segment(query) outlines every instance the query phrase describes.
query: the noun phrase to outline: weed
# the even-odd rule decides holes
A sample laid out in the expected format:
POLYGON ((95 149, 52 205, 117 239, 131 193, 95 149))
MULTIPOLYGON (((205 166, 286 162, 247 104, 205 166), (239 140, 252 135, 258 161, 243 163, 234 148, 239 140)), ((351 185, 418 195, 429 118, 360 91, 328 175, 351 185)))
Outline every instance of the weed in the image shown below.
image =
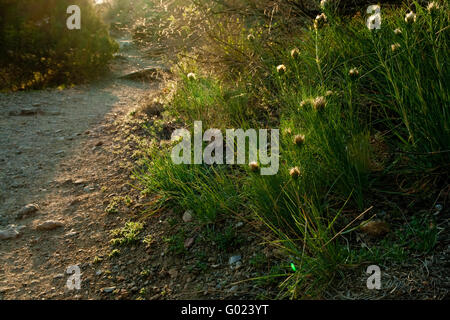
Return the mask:
POLYGON ((113 249, 109 254, 109 258, 112 258, 117 256, 120 255, 120 250, 116 249, 113 249))
POLYGON ((127 222, 123 228, 117 229, 111 231, 111 236, 114 238, 110 241, 113 246, 122 246, 134 244, 138 242, 140 234, 144 227, 142 223, 138 222, 127 222))

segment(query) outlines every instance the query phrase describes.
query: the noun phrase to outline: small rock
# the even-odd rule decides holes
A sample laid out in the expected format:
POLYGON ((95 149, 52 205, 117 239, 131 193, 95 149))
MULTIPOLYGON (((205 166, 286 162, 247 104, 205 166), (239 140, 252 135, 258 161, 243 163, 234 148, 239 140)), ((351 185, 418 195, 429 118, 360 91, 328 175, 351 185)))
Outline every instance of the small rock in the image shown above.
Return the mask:
POLYGON ((235 292, 238 290, 238 286, 236 285, 232 287, 228 290, 230 293, 235 292))
POLYGON ((36 237, 35 239, 34 237, 30 240, 30 244, 33 245, 37 244, 40 240, 40 237, 36 237))
POLYGON ((117 288, 115 287, 105 287, 107 288, 103 288, 102 291, 106 293, 111 293, 117 288))
POLYGON ((96 270, 96 274, 95 272, 96 276, 98 276, 102 275, 102 272, 103 274, 102 270, 98 270, 97 272, 96 270))
POLYGON ((236 228, 240 228, 245 225, 244 224, 243 222, 239 222, 235 225, 236 228))
POLYGON ((381 221, 368 221, 361 223, 361 225, 360 229, 365 233, 371 236, 376 237, 384 236, 386 234, 390 231, 389 225, 385 222, 381 221))
POLYGON ((36 115, 39 111, 39 109, 31 108, 23 108, 19 111, 14 111, 10 112, 10 115, 15 116, 27 116, 36 115))
POLYGON ((77 235, 79 233, 75 232, 77 231, 71 230, 69 232, 65 234, 65 237, 73 237, 77 235))
POLYGON ((191 247, 192 246, 194 242, 194 238, 188 238, 184 243, 184 247, 187 249, 191 247))
POLYGON ((161 294, 156 294, 149 299, 151 300, 158 300, 161 296, 161 294))
POLYGON ((20 232, 13 226, 8 226, 6 229, 2 230, 0 230, 0 240, 5 240, 14 239, 20 236, 20 232))
POLYGON ((192 215, 192 211, 190 210, 186 211, 183 215, 183 221, 187 223, 192 221, 193 217, 192 215))
POLYGON ((51 116, 56 116, 61 115, 61 112, 57 111, 47 111, 46 113, 51 116))
POLYGON ((169 274, 171 278, 176 278, 178 275, 178 270, 174 268, 172 270, 171 268, 168 272, 168 274, 169 274))
POLYGON ((75 199, 71 201, 69 205, 72 206, 76 205, 80 203, 80 200, 79 199, 75 199))
POLYGON ((95 187, 91 186, 87 186, 82 189, 86 192, 91 192, 95 190, 95 187))
POLYGON ((46 221, 38 225, 37 224, 36 230, 43 231, 50 231, 64 226, 64 224, 62 222, 49 220, 50 221, 46 221))
POLYGON ((74 180, 73 184, 78 185, 84 184, 86 181, 82 179, 79 179, 75 181, 74 180))
POLYGON ((23 219, 29 216, 30 216, 38 211, 39 211, 39 209, 38 205, 34 204, 29 204, 19 210, 16 216, 16 219, 23 219))
POLYGON ((231 256, 229 260, 229 264, 232 265, 236 264, 236 263, 242 259, 241 255, 233 255, 235 256, 231 256))

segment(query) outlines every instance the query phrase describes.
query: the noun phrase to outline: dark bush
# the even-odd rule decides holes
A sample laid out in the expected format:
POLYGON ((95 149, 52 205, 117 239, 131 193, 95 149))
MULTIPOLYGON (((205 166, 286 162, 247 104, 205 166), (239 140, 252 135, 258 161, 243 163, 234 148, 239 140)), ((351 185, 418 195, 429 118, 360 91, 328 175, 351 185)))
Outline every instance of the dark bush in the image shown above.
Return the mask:
POLYGON ((0 88, 17 90, 22 89, 35 89, 49 86, 65 84, 80 83, 97 76, 105 70, 118 46, 109 36, 107 29, 98 16, 90 0, 38 0, 34 1, 20 0, 0 0, 0 40, 2 44, 0 48, 0 88), (75 4, 81 8, 81 30, 69 30, 65 22, 69 16, 66 11, 69 6, 75 4))

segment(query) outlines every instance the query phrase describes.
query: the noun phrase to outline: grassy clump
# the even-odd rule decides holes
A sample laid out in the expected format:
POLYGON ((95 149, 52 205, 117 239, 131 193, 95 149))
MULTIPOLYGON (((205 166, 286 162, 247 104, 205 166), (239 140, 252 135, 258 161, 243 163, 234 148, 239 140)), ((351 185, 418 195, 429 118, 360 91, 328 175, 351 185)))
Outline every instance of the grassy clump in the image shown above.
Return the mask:
MULTIPOLYGON (((448 105, 449 91, 448 67, 449 19, 445 4, 440 2, 437 10, 428 10, 413 0, 410 6, 382 7, 383 20, 381 30, 369 30, 362 15, 343 16, 325 8, 326 23, 315 26, 307 17, 299 18, 301 29, 296 33, 286 33, 281 20, 271 17, 271 24, 251 21, 236 34, 226 36, 212 29, 214 45, 222 49, 216 55, 227 59, 222 65, 239 60, 243 52, 248 58, 247 64, 227 69, 229 76, 207 74, 200 58, 195 61, 181 60, 180 81, 172 101, 166 106, 169 112, 185 121, 189 128, 194 120, 202 120, 207 128, 281 128, 280 172, 273 176, 261 176, 239 167, 175 165, 171 162, 168 149, 152 156, 138 176, 151 194, 158 194, 161 200, 174 200, 174 205, 195 211, 196 215, 213 221, 226 214, 249 214, 265 224, 277 240, 272 243, 284 251, 286 259, 284 270, 289 270, 292 262, 297 271, 282 272, 284 279, 280 296, 295 298, 320 294, 345 268, 369 261, 388 261, 411 254, 424 255, 436 245, 438 233, 423 214, 409 217, 392 212, 393 234, 382 241, 373 241, 367 249, 360 249, 355 238, 359 218, 370 218, 375 212, 391 206, 394 200, 397 208, 409 208, 422 202, 431 204, 425 193, 438 194, 448 183, 448 172, 450 136, 448 105), (415 21, 405 21, 405 15, 412 8, 416 15, 415 21), (386 199, 387 195, 395 195, 391 201, 386 199), (398 184, 398 177, 407 182, 398 184)), ((224 21, 233 21, 226 12, 224 21)))
POLYGON ((157 200, 155 205, 162 206, 175 205, 186 210, 192 210, 197 219, 205 223, 214 222, 218 216, 229 213, 235 212, 245 198, 239 190, 237 183, 236 177, 231 174, 228 167, 224 166, 213 167, 205 166, 175 165, 172 161, 169 148, 162 150, 153 150, 151 160, 146 161, 136 175, 146 187, 145 192, 148 194, 158 194, 157 200))

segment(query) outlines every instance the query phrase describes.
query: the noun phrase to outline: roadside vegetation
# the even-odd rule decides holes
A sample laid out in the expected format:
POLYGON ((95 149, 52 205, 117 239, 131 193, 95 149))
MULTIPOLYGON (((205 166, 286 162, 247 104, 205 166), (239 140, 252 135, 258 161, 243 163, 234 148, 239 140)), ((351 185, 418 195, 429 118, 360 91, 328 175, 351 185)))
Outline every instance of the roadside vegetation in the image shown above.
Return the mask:
MULTIPOLYGON (((113 57, 127 61, 131 55, 115 55, 119 48, 109 33, 124 41, 121 51, 136 52, 127 39, 130 33, 141 54, 158 65, 163 62, 172 69, 156 67, 131 73, 162 73, 163 87, 158 95, 153 94, 157 86, 124 119, 114 117, 114 155, 124 155, 109 164, 120 172, 133 173, 125 186, 113 179, 114 193, 106 186, 101 188, 105 220, 114 221, 108 235, 108 254, 89 257, 97 269, 94 274, 111 280, 120 273, 121 288, 103 287, 102 294, 114 293, 124 298, 138 295, 138 299, 203 298, 280 299, 424 298, 436 299, 448 296, 449 226, 450 117, 449 108, 449 1, 394 0, 380 1, 380 28, 370 28, 378 19, 366 11, 372 0, 111 0, 95 6, 91 0, 0 0, 0 90, 11 91, 56 87, 62 88, 94 79, 106 71, 113 57), (193 133, 195 121, 201 121, 204 130, 218 128, 224 136, 227 129, 280 129, 280 163, 277 175, 261 176, 262 161, 241 165, 175 165, 170 153, 178 141, 171 141, 171 134, 182 127, 193 133), (383 291, 368 291, 366 269, 375 264, 383 271, 383 291), (82 30, 66 29, 67 6, 79 4, 82 14, 82 30), (415 292, 404 282, 413 283, 415 292)), ((141 67, 132 58, 126 63, 141 67)), ((92 151, 104 143, 98 140, 92 151)))
MULTIPOLYGON (((306 5, 280 1, 176 1, 163 8, 152 2, 144 22, 134 27, 135 37, 143 45, 157 42, 162 47, 178 43, 167 60, 174 61, 178 80, 170 85, 163 99, 164 111, 159 114, 166 127, 193 129, 193 121, 202 120, 204 128, 280 129, 280 172, 273 176, 262 176, 251 167, 241 166, 174 165, 170 157, 172 144, 164 141, 147 145, 139 161, 136 176, 146 193, 153 198, 151 211, 174 208, 180 212, 192 211, 202 233, 219 226, 230 217, 245 221, 263 234, 261 241, 283 253, 271 272, 267 270, 258 278, 279 283, 279 298, 319 297, 350 270, 374 264, 387 267, 423 257, 439 247, 446 221, 444 208, 449 192, 450 135, 448 58, 449 24, 448 6, 442 1, 425 2, 407 1, 381 5, 382 28, 371 30, 366 26, 366 2, 344 6, 332 0, 306 5)), ((264 256, 256 255, 252 260, 255 265, 264 264, 264 256)), ((155 128, 147 132, 157 140, 155 128)), ((239 246, 239 242, 228 241, 229 246, 239 246)))

